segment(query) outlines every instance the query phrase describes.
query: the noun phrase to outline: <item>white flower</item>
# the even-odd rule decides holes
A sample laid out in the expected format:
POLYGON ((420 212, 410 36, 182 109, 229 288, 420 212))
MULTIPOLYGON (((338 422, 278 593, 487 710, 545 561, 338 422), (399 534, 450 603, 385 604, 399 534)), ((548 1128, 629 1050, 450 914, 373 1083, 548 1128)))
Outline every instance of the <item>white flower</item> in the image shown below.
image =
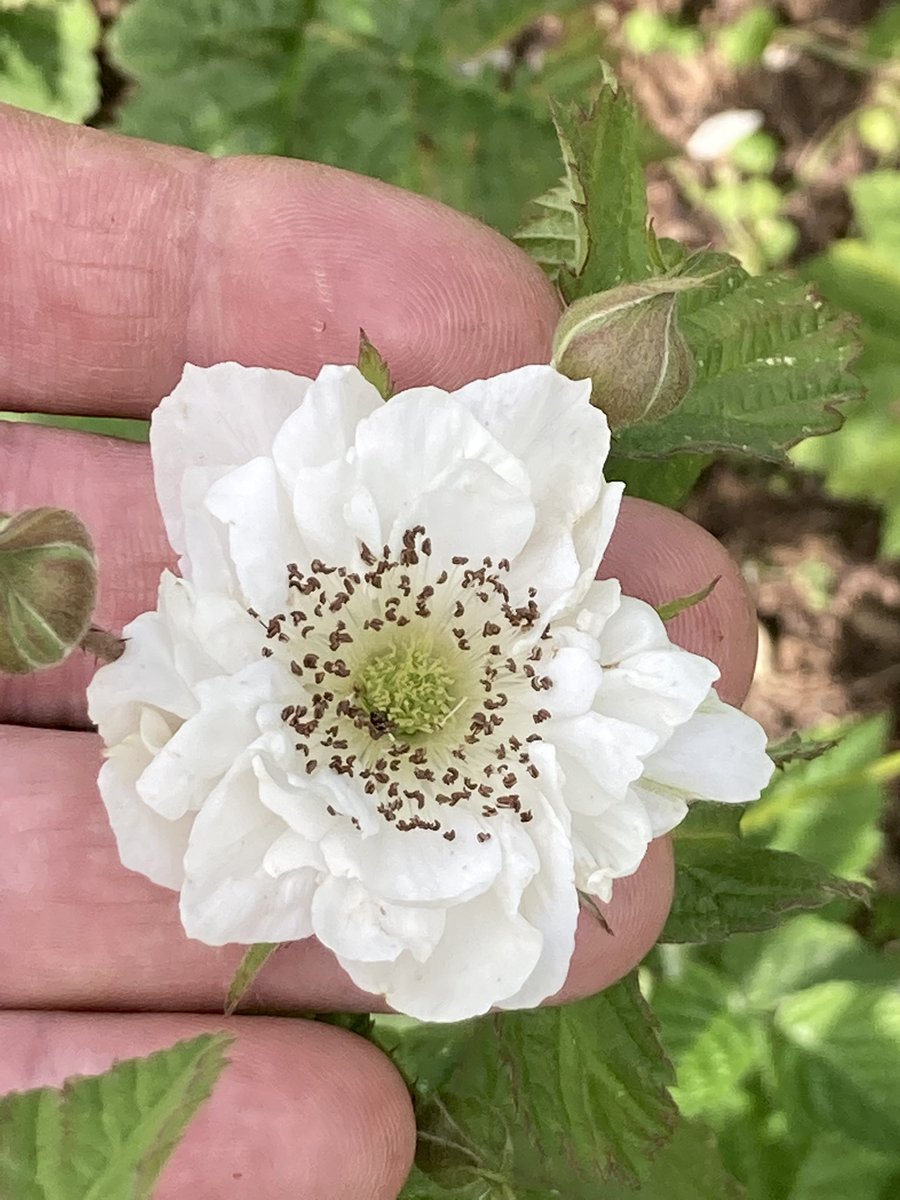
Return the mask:
POLYGON ((99 782, 124 864, 179 892, 186 933, 211 944, 320 938, 359 986, 420 1019, 456 1020, 497 1007, 533 1006, 561 987, 572 955, 580 888, 608 901, 614 880, 636 871, 651 840, 679 823, 691 797, 742 802, 756 797, 772 772, 759 726, 714 697, 715 666, 672 645, 654 609, 594 576, 617 517, 621 489, 600 474, 610 441, 604 416, 589 404, 590 383, 570 381, 548 367, 528 367, 448 393, 418 388, 384 402, 353 367, 326 367, 315 382, 277 371, 223 364, 204 370, 192 367, 153 418, 152 447, 159 499, 183 577, 162 576, 158 608, 131 623, 124 657, 99 671, 90 689, 91 712, 109 749, 99 782))

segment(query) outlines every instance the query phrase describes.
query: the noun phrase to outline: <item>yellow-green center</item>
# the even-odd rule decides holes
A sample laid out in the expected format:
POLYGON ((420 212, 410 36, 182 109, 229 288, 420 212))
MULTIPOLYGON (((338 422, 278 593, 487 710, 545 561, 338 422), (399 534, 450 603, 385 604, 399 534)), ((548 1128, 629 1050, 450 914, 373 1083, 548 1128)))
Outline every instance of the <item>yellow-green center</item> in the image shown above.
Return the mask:
POLYGON ((374 727, 388 728, 405 737, 434 732, 443 726, 458 704, 453 673, 448 669, 445 657, 435 651, 432 646, 411 639, 394 645, 388 650, 372 657, 357 676, 356 685, 357 696, 368 712, 374 727))

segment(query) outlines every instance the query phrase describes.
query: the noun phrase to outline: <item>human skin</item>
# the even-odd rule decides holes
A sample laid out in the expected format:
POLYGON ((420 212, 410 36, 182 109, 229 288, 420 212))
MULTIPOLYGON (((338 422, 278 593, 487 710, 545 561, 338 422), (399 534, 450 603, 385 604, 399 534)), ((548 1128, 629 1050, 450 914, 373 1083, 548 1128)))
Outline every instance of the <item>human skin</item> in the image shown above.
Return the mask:
MULTIPOLYGON (((431 383, 447 387, 547 358, 559 302, 538 269, 511 244, 461 214, 392 187, 320 166, 272 159, 219 159, 71 127, 0 106, 0 409, 145 417, 176 382, 186 360, 204 365, 228 359, 313 375, 324 362, 354 362, 360 325, 390 363, 399 387, 431 383)), ((58 1083, 72 1074, 102 1072, 116 1059, 147 1053, 202 1030, 229 1029, 236 1039, 224 1077, 163 1172, 157 1199, 392 1200, 402 1186, 415 1147, 412 1108, 399 1076, 374 1047, 338 1029, 298 1020, 217 1016, 241 947, 209 948, 182 936, 175 895, 120 867, 95 784, 101 749, 87 722, 84 688, 94 664, 78 654, 62 667, 29 677, 0 678, 0 1092, 58 1083)), ((159 571, 173 562, 153 496, 147 447, 29 425, 0 423, 0 512, 47 504, 75 509, 93 532, 100 559, 101 590, 96 622, 114 630, 154 603, 159 571)), ((738 571, 717 542, 678 514, 628 498, 599 574, 619 577, 626 592, 656 603, 696 591, 720 574, 714 594, 668 626, 674 640, 720 665, 722 698, 739 704, 749 684, 755 655, 755 619, 738 571)), ((564 999, 590 994, 617 980, 643 957, 660 932, 672 898, 672 855, 667 839, 659 840, 634 876, 618 883, 606 915, 612 934, 584 913, 564 999)), ((254 987, 253 1000, 267 1010, 377 1008, 349 982, 330 954, 311 940, 280 950, 254 987)))

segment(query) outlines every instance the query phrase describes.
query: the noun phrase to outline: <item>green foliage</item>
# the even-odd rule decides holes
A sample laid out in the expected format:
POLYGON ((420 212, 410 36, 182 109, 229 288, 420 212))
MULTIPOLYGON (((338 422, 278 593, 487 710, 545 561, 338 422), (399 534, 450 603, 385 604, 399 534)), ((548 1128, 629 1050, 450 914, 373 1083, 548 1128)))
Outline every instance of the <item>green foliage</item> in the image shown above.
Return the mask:
POLYGON ((834 430, 842 423, 836 406, 859 395, 858 383, 847 371, 859 348, 850 320, 833 311, 804 285, 786 276, 751 277, 731 256, 707 252, 687 258, 676 244, 657 245, 648 235, 643 173, 637 153, 634 110, 627 98, 610 83, 603 89, 590 112, 557 109, 556 117, 567 177, 562 187, 541 199, 516 236, 522 246, 534 250, 569 301, 645 276, 667 263, 670 272, 693 277, 710 276, 707 286, 682 293, 678 299, 679 326, 697 366, 695 384, 679 407, 668 416, 619 431, 613 443, 618 459, 658 458, 688 451, 693 456, 729 449, 775 461, 783 459, 785 449, 805 437, 834 430))
POLYGON ((225 1015, 229 1016, 233 1014, 258 975, 274 952, 278 949, 279 943, 259 943, 248 947, 229 986, 225 1002, 225 1015))
POLYGON ((831 301, 860 314, 864 351, 856 369, 869 394, 865 403, 849 413, 846 425, 838 437, 804 444, 793 453, 794 461, 806 469, 823 472, 830 491, 836 496, 865 499, 885 508, 881 550, 888 556, 900 555, 900 421, 897 407, 900 402, 900 247, 900 171, 879 171, 855 180, 850 189, 860 236, 832 243, 827 252, 806 266, 808 275, 831 301))
POLYGON ((149 421, 136 419, 76 417, 31 413, 16 413, 0 412, 0 421, 19 422, 57 428, 63 428, 123 439, 128 441, 147 442, 149 438, 149 421))
POLYGON ((33 0, 23 5, 0 10, 0 101, 68 121, 77 122, 84 120, 98 107, 100 93, 97 66, 94 54, 99 35, 99 24, 90 0, 33 0))
POLYGON ((719 29, 715 34, 714 43, 724 56, 733 66, 742 67, 753 65, 760 60, 778 26, 778 20, 771 7, 764 5, 757 5, 745 10, 738 18, 719 29))
POLYGON ((805 437, 834 430, 842 423, 836 407, 860 393, 856 381, 846 370, 856 354, 857 342, 849 321, 813 296, 807 287, 785 276, 751 277, 726 255, 703 255, 692 269, 700 275, 720 266, 722 273, 706 288, 679 296, 680 328, 695 358, 696 382, 683 403, 673 414, 655 423, 623 430, 616 442, 617 453, 635 457, 655 457, 685 450, 693 453, 732 450, 777 462, 783 458, 785 449, 805 437))
POLYGON ((491 62, 477 57, 520 20, 522 27, 538 6, 468 2, 360 0, 354 5, 296 0, 134 0, 115 27, 112 48, 117 61, 138 85, 121 112, 120 129, 129 133, 215 153, 277 153, 337 165, 435 196, 502 229, 512 229, 527 197, 549 186, 558 171, 554 136, 545 101, 524 78, 502 79, 491 62))
POLYGON ((697 802, 675 834, 676 886, 674 904, 662 935, 663 942, 714 942, 738 932, 765 929, 775 926, 786 912, 820 907, 837 898, 860 898, 864 890, 798 855, 744 843, 739 836, 740 807, 697 802))
POLYGON ((669 17, 643 8, 635 8, 628 15, 623 24, 623 32, 630 49, 639 54, 650 54, 658 52, 667 52, 687 58, 703 48, 703 36, 694 26, 680 23, 669 17))
MULTIPOLYGON (((493 1016, 451 1027, 421 1026, 393 1019, 376 1019, 376 1037, 413 1086, 420 1132, 418 1167, 435 1185, 453 1195, 484 1195, 521 1198, 560 1196, 570 1200, 595 1200, 599 1179, 634 1184, 646 1173, 649 1157, 669 1139, 677 1114, 666 1089, 671 1072, 660 1052, 651 1015, 638 990, 634 976, 597 996, 566 1007, 493 1016)), ((423 1194, 441 1196, 440 1189, 423 1194)))
POLYGON ((624 92, 610 80, 590 110, 556 107, 554 115, 577 221, 585 228, 576 244, 587 244, 582 266, 560 272, 560 285, 565 299, 569 302, 652 274, 647 232, 647 212, 644 176, 637 149, 635 108, 624 92))
POLYGON ((360 334, 357 366, 364 378, 376 388, 384 400, 388 400, 393 393, 394 387, 390 368, 377 349, 368 338, 365 331, 361 329, 360 334))
POLYGON ((223 1034, 206 1034, 144 1058, 120 1062, 103 1075, 69 1080, 61 1090, 45 1088, 0 1098, 0 1195, 17 1200, 149 1200, 156 1179, 191 1118, 209 1095, 226 1062, 225 1051, 231 1040, 223 1034))
POLYGON ((900 1145, 900 1092, 896 1086, 900 1073, 900 994, 849 982, 832 980, 790 996, 777 1007, 774 1024, 773 1067, 776 1085, 790 1121, 813 1132, 821 1128, 840 1130, 842 1134, 875 1151, 890 1153, 900 1145))
POLYGON ((813 761, 792 763, 777 775, 761 800, 747 810, 742 827, 745 835, 778 850, 796 853, 847 879, 863 880, 882 841, 877 826, 884 802, 883 788, 873 767, 884 753, 887 737, 887 719, 879 715, 842 730, 828 730, 830 735, 839 739, 836 747, 813 761))

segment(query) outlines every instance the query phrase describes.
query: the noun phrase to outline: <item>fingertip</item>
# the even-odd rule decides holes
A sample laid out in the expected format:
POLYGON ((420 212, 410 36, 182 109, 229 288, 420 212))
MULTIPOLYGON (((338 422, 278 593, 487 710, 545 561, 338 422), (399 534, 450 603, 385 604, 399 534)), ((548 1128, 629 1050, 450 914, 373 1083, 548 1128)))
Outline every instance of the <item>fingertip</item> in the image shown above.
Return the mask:
POLYGON ((656 943, 667 919, 674 893, 674 856, 670 837, 663 837, 652 841, 638 870, 633 875, 614 881, 611 903, 603 906, 603 914, 609 928, 605 929, 590 911, 582 910, 579 918, 575 951, 566 982, 551 1003, 570 1002, 598 992, 616 983, 637 965, 656 943))
POLYGON ((398 387, 425 385, 455 388, 473 379, 547 359, 559 308, 555 293, 539 268, 511 242, 473 219, 436 202, 381 182, 324 166, 281 159, 233 158, 216 161, 208 184, 198 243, 197 288, 188 331, 189 358, 203 364, 230 359, 314 375, 324 362, 355 362, 361 325, 389 363, 398 387))
POLYGON ((614 534, 598 570, 598 578, 619 578, 624 592, 656 606, 701 590, 718 576, 718 582, 709 597, 667 622, 669 636, 682 647, 714 661, 722 675, 715 687, 723 700, 740 705, 749 690, 755 665, 757 648, 757 620, 752 598, 737 563, 714 537, 680 513, 638 498, 625 497, 614 534))

